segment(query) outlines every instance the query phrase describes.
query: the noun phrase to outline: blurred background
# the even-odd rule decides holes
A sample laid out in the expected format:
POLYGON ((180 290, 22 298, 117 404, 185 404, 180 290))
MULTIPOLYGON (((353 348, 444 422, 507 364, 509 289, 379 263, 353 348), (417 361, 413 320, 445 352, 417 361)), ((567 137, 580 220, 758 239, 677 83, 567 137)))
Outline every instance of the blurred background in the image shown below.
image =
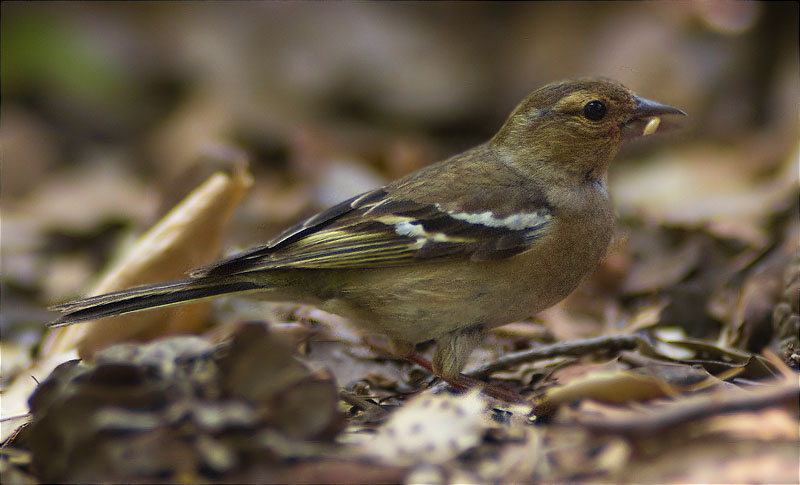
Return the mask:
MULTIPOLYGON (((2 154, 2 326, 4 345, 13 339, 15 354, 27 355, 51 315, 45 305, 78 296, 93 282, 124 239, 141 233, 234 153, 246 154, 256 181, 227 235, 226 248, 263 242, 287 226, 335 202, 487 140, 526 93, 552 80, 601 75, 618 80, 639 94, 686 110, 688 118, 623 150, 610 175, 622 223, 618 240, 590 294, 609 292, 629 298, 670 288, 690 302, 673 310, 704 322, 723 321, 726 310, 714 310, 719 280, 732 274, 718 269, 743 254, 750 255, 738 270, 784 243, 792 234, 798 177, 798 4, 786 3, 704 1, 628 3, 368 3, 364 2, 34 3, 2 2, 2 109, 0 131, 2 154), (723 254, 722 262, 709 270, 710 255, 723 254), (703 278, 715 271, 715 285, 703 278)), ((4 376, 12 353, 4 347, 4 376)))

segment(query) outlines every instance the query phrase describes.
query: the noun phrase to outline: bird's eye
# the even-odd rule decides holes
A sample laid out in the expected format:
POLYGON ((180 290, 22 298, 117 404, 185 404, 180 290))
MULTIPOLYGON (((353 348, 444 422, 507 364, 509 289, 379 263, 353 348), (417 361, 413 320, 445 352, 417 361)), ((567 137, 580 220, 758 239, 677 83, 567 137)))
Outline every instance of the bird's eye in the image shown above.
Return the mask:
POLYGON ((598 100, 594 100, 587 103, 584 107, 583 114, 584 112, 584 117, 592 121, 599 121, 605 116, 606 112, 606 108, 605 104, 598 100))

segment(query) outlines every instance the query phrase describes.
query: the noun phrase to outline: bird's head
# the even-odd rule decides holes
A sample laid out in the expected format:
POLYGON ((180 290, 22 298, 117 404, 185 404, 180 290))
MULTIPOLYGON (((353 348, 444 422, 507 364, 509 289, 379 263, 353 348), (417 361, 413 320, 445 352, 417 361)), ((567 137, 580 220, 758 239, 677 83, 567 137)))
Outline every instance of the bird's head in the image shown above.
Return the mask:
POLYGON ((515 109, 491 142, 492 147, 515 158, 519 165, 532 164, 539 169, 542 165, 559 164, 572 173, 592 174, 603 178, 609 163, 624 141, 644 134, 646 120, 663 115, 675 114, 686 115, 682 110, 638 96, 619 83, 605 79, 583 79, 550 83, 529 94, 515 109))

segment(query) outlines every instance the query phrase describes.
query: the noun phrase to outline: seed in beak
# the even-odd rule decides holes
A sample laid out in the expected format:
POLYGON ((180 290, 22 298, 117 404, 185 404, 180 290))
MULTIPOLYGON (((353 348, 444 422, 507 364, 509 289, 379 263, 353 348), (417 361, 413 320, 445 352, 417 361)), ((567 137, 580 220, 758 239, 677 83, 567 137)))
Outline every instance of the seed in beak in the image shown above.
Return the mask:
POLYGON ((646 136, 655 133, 659 126, 661 121, 660 117, 652 117, 647 123, 643 131, 642 136, 646 136))

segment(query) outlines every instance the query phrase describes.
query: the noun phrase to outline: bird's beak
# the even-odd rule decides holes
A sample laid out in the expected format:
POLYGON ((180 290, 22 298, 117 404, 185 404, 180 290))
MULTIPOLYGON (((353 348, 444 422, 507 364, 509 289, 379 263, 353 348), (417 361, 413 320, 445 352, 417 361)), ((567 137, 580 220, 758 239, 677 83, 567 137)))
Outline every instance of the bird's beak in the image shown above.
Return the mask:
POLYGON ((622 140, 629 140, 654 133, 658 128, 661 122, 660 116, 673 114, 686 115, 684 111, 661 103, 638 96, 634 96, 636 104, 634 108, 630 119, 622 124, 622 140))
POLYGON ((686 115, 686 113, 680 109, 638 96, 634 96, 636 103, 633 113, 634 113, 633 119, 639 119, 662 115, 673 114, 686 115))

